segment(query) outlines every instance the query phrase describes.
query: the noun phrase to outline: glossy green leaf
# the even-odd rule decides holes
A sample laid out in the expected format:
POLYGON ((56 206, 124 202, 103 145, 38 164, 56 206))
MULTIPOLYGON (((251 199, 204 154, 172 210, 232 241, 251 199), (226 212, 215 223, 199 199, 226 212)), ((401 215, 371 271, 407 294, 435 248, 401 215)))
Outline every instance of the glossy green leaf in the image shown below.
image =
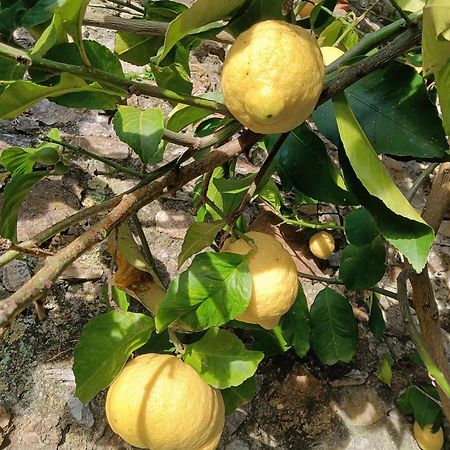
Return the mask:
MULTIPOLYGON (((291 132, 278 153, 278 171, 282 180, 285 190, 295 189, 317 200, 342 205, 356 203, 354 197, 346 188, 342 178, 337 168, 329 156, 323 141, 313 132, 303 124, 291 132)), ((272 136, 265 140, 271 145, 276 138, 272 136)))
POLYGON ((33 27, 37 25, 42 24, 47 21, 51 19, 54 11, 58 5, 59 2, 56 0, 39 0, 37 2, 33 2, 34 5, 28 8, 26 12, 21 19, 21 26, 26 27, 33 27))
POLYGON ((163 330, 173 322, 178 321, 186 325, 193 331, 200 331, 215 326, 222 325, 245 311, 250 301, 252 290, 252 279, 247 265, 248 255, 241 255, 230 253, 215 253, 209 252, 197 255, 188 269, 182 273, 170 283, 167 294, 156 314, 156 324, 158 332, 163 330))
POLYGON ((307 300, 301 285, 299 283, 299 289, 296 300, 290 310, 282 317, 281 326, 282 334, 290 346, 293 347, 297 355, 302 358, 306 355, 310 347, 310 335, 311 331, 310 320, 310 314, 308 309, 307 300))
POLYGON ((242 342, 233 334, 227 331, 214 327, 209 330, 200 340, 193 344, 187 346, 185 353, 182 356, 184 362, 194 368, 206 382, 216 388, 224 389, 234 386, 238 386, 254 375, 258 367, 264 356, 262 352, 247 350, 242 342))
POLYGON ((259 194, 259 197, 269 204, 273 208, 279 213, 283 205, 283 199, 279 190, 275 182, 271 178, 266 185, 262 189, 259 194))
POLYGON ((423 10, 423 22, 422 45, 423 65, 424 75, 428 75, 432 73, 437 73, 448 61, 450 53, 450 10, 448 0, 428 0, 423 10))
POLYGON ((341 263, 339 271, 340 277, 344 282, 347 288, 354 290, 361 290, 373 287, 383 276, 385 272, 385 261, 386 255, 383 237, 379 236, 369 244, 358 246, 350 244, 344 249, 341 258, 341 263))
POLYGON ((324 288, 316 297, 310 311, 311 335, 311 347, 319 359, 323 364, 332 365, 338 362, 350 362, 355 354, 356 350, 358 335, 358 328, 356 320, 353 315, 351 306, 347 299, 330 288, 324 288))
POLYGON ((441 108, 443 124, 446 134, 450 136, 450 59, 435 75, 435 79, 437 91, 439 98, 440 108, 441 108))
POLYGON ((424 6, 426 2, 426 0, 397 0, 398 5, 405 11, 412 12, 416 12, 422 9, 423 9, 424 6))
POLYGON ((256 381, 255 377, 251 377, 246 380, 238 386, 225 389, 221 390, 222 397, 224 401, 225 407, 225 413, 227 416, 232 414, 237 408, 251 401, 256 393, 256 381))
POLYGON ((349 243, 356 245, 364 245, 369 244, 380 234, 375 220, 368 210, 365 208, 358 208, 347 214, 344 219, 344 224, 346 237, 349 243))
POLYGON ((171 22, 165 36, 164 48, 160 58, 161 62, 175 44, 184 37, 195 32, 199 28, 203 26, 230 16, 233 11, 243 4, 245 0, 229 0, 225 2, 218 3, 214 0, 196 0, 194 4, 188 9, 183 12, 171 22))
POLYGON ((180 14, 187 9, 187 6, 178 2, 169 0, 160 0, 147 2, 144 4, 146 12, 144 17, 148 20, 157 21, 168 22, 172 21, 176 16, 180 14))
MULTIPOLYGON (((173 131, 178 132, 182 130, 190 124, 194 124, 198 122, 211 114, 211 112, 205 109, 196 107, 179 104, 171 112, 166 123, 166 128, 173 131)), ((203 94, 201 97, 221 102, 223 102, 223 97, 221 93, 217 92, 203 94)))
POLYGON ((180 44, 176 44, 170 53, 173 53, 172 62, 165 65, 161 65, 151 64, 151 68, 157 84, 161 89, 167 89, 186 94, 191 94, 193 85, 190 79, 189 54, 190 54, 189 50, 180 44))
MULTIPOLYGON (((245 329, 249 330, 252 340, 251 349, 263 352, 266 357, 268 357, 280 354, 285 353, 290 347, 283 336, 281 326, 279 325, 269 331, 257 325, 253 327, 243 327, 245 329)), ((237 324, 234 328, 242 328, 242 323, 240 321, 238 326, 237 324)), ((237 321, 233 321, 233 325, 238 323, 237 321)))
POLYGON ((59 44, 66 43, 67 41, 67 35, 63 27, 61 19, 58 15, 54 15, 51 22, 48 26, 43 32, 29 53, 34 57, 38 57, 42 56, 46 53, 53 47, 59 44))
POLYGON ((369 322, 368 325, 370 330, 374 336, 378 339, 382 339, 383 337, 386 326, 380 305, 379 300, 379 295, 375 293, 372 293, 372 296, 370 308, 369 322))
MULTIPOLYGON (((0 80, 18 80, 22 79, 24 75, 26 70, 25 66, 7 58, 0 56, 0 80)), ((1 90, 1 85, 0 88, 1 90)))
POLYGON ((178 268, 189 258, 212 244, 219 231, 222 230, 226 223, 227 222, 223 220, 209 223, 205 222, 198 222, 191 225, 188 229, 185 238, 183 242, 181 251, 178 257, 178 268))
POLYGON ((390 355, 391 354, 385 354, 382 360, 377 374, 377 378, 385 384, 389 386, 391 386, 392 378, 392 359, 390 355))
POLYGON ((104 314, 100 315, 90 320, 84 327, 74 351, 74 361, 73 368, 76 384, 76 396, 84 403, 88 402, 99 392, 109 386, 120 372, 132 352, 146 343, 154 329, 154 322, 151 317, 136 313, 126 312, 118 312, 114 310, 104 314))
MULTIPOLYGON (((121 289, 115 286, 111 286, 111 291, 112 299, 116 305, 120 308, 120 310, 124 312, 128 311, 129 305, 129 299, 127 293, 121 289)), ((109 288, 108 283, 104 283, 102 290, 102 296, 105 303, 109 309, 112 309, 109 299, 109 288)))
POLYGON ((318 43, 320 47, 333 46, 334 44, 342 33, 345 28, 341 20, 336 19, 322 31, 318 39, 318 43))
MULTIPOLYGON (((430 101, 423 78, 411 67, 394 61, 386 67, 370 74, 355 83, 345 91, 350 105, 357 119, 377 154, 384 154, 419 159, 440 160, 444 158, 448 146, 436 108, 430 101)), ((320 132, 337 145, 339 144, 339 135, 331 102, 326 102, 313 113, 313 117, 320 132)))
POLYGON ((159 146, 164 133, 164 126, 163 113, 161 109, 157 108, 142 110, 138 108, 126 106, 120 106, 117 111, 114 118, 114 129, 119 139, 129 145, 139 156, 142 162, 154 164, 162 160, 162 155, 159 146))
POLYGON ((432 230, 424 221, 416 209, 412 207, 392 180, 388 172, 377 156, 355 117, 346 99, 345 94, 339 94, 333 99, 339 131, 347 157, 357 177, 369 194, 382 202, 385 207, 397 215, 416 223, 428 231, 428 241, 419 247, 418 243, 407 243, 384 236, 407 257, 416 271, 420 272, 426 263, 429 250, 434 239, 434 234, 432 230))
POLYGON ((26 196, 36 183, 46 176, 50 174, 50 172, 33 172, 21 175, 13 176, 4 189, 3 194, 3 199, 0 211, 0 236, 15 242, 17 241, 17 219, 20 211, 21 205, 26 196))
POLYGON ((125 32, 118 32, 115 36, 115 44, 114 51, 117 56, 122 60, 138 66, 142 66, 149 63, 152 57, 156 56, 159 48, 163 45, 164 39, 162 36, 153 36, 141 35, 125 32))
POLYGON ((136 354, 157 353, 174 353, 176 350, 173 344, 170 340, 168 330, 163 331, 165 332, 159 333, 153 333, 147 343, 145 344, 136 351, 136 354))

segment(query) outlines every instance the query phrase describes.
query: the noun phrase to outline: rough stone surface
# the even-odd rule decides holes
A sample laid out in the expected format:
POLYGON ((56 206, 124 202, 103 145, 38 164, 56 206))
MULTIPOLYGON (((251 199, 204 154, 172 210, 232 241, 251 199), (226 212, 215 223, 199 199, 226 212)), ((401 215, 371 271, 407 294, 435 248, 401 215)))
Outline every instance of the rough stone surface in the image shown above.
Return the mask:
POLYGON ((30 279, 30 272, 27 263, 23 261, 18 260, 14 260, 9 263, 3 268, 3 284, 6 289, 11 292, 15 292, 17 290, 30 279))

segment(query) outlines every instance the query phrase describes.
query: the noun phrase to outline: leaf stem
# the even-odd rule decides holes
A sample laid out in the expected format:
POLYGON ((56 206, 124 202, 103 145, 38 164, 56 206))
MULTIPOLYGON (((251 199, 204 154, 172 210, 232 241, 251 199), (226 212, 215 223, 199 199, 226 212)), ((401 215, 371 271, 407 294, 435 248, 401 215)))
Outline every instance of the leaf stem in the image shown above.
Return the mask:
POLYGON ((413 184, 409 191, 407 192, 406 197, 409 202, 413 199, 416 193, 422 184, 429 175, 438 167, 439 163, 433 163, 429 165, 428 165, 418 177, 413 184))
POLYGON ((48 142, 54 143, 62 146, 74 152, 92 159, 97 160, 115 169, 119 172, 127 174, 135 178, 142 179, 144 176, 144 174, 122 165, 108 158, 101 156, 77 146, 75 146, 65 141, 56 140, 50 137, 46 137, 41 140, 48 142))
POLYGON ((400 6, 396 0, 389 0, 392 5, 397 11, 403 19, 407 25, 411 23, 411 19, 410 18, 400 6))

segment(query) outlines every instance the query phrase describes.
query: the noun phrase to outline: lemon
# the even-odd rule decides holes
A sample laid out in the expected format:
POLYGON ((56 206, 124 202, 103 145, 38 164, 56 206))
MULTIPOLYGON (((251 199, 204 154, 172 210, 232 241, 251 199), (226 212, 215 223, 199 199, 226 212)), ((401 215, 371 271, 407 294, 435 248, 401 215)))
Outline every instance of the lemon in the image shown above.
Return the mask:
POLYGON ((327 232, 321 231, 312 236, 309 241, 309 249, 313 255, 320 259, 328 259, 335 250, 335 242, 333 236, 327 232))
POLYGON ((307 2, 304 2, 305 4, 299 12, 298 16, 299 15, 301 19, 304 19, 309 17, 316 4, 318 4, 320 0, 311 0, 307 2))
POLYGON ((345 53, 340 49, 336 47, 334 47, 324 46, 326 47, 321 47, 321 50, 325 66, 329 65, 345 53))
POLYGON ((304 122, 314 109, 322 89, 324 74, 324 67, 320 49, 314 37, 306 30, 298 26, 275 20, 267 20, 256 24, 238 36, 228 53, 222 69, 221 82, 225 105, 238 120, 252 131, 265 134, 287 132, 304 122))
MULTIPOLYGON (((266 329, 272 329, 278 324, 280 317, 288 311, 296 299, 298 288, 298 278, 296 266, 291 256, 275 238, 263 233, 250 231, 245 235, 253 240, 256 250, 249 260, 248 266, 252 276, 252 295, 250 303, 246 311, 236 319, 243 322, 257 324, 266 329)), ((222 251, 240 254, 247 254, 251 248, 243 238, 234 242, 226 241, 222 251)))
POLYGON ((223 430, 225 417, 224 405, 221 393, 204 382, 197 372, 173 355, 147 354, 136 358, 127 364, 108 390, 106 402, 106 415, 111 428, 127 442, 135 447, 156 450, 212 450, 217 448, 223 430))
POLYGON ((443 431, 441 426, 436 433, 432 433, 432 424, 427 425, 422 429, 417 421, 415 421, 413 428, 414 437, 417 442, 419 446, 422 450, 439 450, 443 447, 444 441, 444 436, 443 431))

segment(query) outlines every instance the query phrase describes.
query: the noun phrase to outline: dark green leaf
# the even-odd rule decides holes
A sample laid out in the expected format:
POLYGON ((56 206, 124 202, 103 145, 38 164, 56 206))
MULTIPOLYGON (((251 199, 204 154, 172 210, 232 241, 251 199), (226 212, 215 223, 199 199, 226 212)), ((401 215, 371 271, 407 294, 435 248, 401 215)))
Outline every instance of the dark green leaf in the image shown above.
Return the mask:
POLYGON ((111 311, 105 314, 100 315, 90 320, 85 326, 74 351, 74 360, 73 369, 75 376, 77 397, 85 403, 91 400, 96 394, 110 385, 121 370, 132 352, 147 342, 154 328, 154 322, 152 318, 141 314, 126 312, 111 311))
POLYGON ((391 386, 392 378, 392 359, 390 355, 391 354, 385 354, 383 357, 382 361, 377 374, 377 378, 385 384, 389 386, 391 386))
MULTIPOLYGON (((267 357, 277 355, 286 352, 290 348, 282 334, 282 330, 280 324, 271 330, 267 330, 257 325, 249 331, 252 337, 252 343, 251 348, 254 350, 262 351, 267 357)), ((236 325, 235 328, 240 328, 242 325, 236 325)), ((236 320, 235 323, 239 323, 236 320)))
POLYGON ((372 297, 370 311, 369 321, 368 325, 370 330, 374 336, 378 339, 382 339, 385 329, 385 323, 379 302, 379 296, 373 292, 372 297))
POLYGON ((345 217, 344 224, 346 237, 349 243, 356 245, 364 245, 369 244, 380 234, 376 222, 370 212, 365 208, 358 208, 349 213, 345 217))
POLYGON ((0 211, 0 235, 4 238, 9 239, 15 243, 17 239, 17 220, 21 205, 26 196, 36 183, 46 176, 50 174, 50 172, 34 172, 21 175, 13 176, 4 189, 3 196, 3 200, 0 211))
POLYGON ((340 361, 349 363, 351 361, 356 351, 358 332, 357 322, 353 315, 351 306, 347 299, 342 296, 335 291, 329 288, 325 288, 317 295, 311 308, 310 316, 311 328, 311 347, 319 359, 323 364, 332 365, 340 361))
POLYGON ((25 66, 7 58, 0 56, 0 80, 6 80, 4 81, 13 80, 17 80, 22 79, 24 75, 26 70, 25 66))
POLYGON ((446 133, 450 136, 450 60, 435 75, 435 79, 438 97, 439 97, 439 103, 441 108, 443 124, 446 133))
POLYGON ((244 312, 250 301, 252 290, 252 279, 247 265, 248 255, 241 255, 229 253, 223 253, 217 254, 210 252, 197 255, 188 269, 182 273, 170 283, 166 297, 157 311, 156 322, 158 332, 163 330, 175 320, 187 325, 192 331, 200 331, 214 326, 218 326, 234 318, 244 312))
POLYGON ((386 255, 383 237, 379 236, 370 244, 358 246, 350 244, 344 249, 341 258, 341 263, 339 271, 340 277, 344 282, 347 288, 354 290, 363 290, 374 286, 383 277, 385 270, 385 259, 386 255))
POLYGON ((146 11, 145 16, 146 20, 169 22, 173 20, 176 16, 180 14, 188 8, 184 5, 175 1, 165 0, 156 1, 146 2, 144 6, 146 11))
MULTIPOLYGON (((278 170, 284 186, 287 191, 293 188, 317 200, 334 203, 340 205, 357 203, 352 194, 346 189, 345 184, 335 165, 329 156, 324 144, 320 138, 304 124, 292 131, 282 146, 278 155, 278 170)), ((277 138, 271 135, 267 140, 271 143, 277 138)))
POLYGON ((193 344, 187 346, 186 351, 182 356, 185 363, 194 368, 206 382, 214 387, 221 389, 225 389, 233 386, 238 386, 246 380, 254 375, 264 355, 260 352, 247 350, 242 342, 233 334, 227 331, 214 327, 209 330, 200 340, 193 344))
POLYGON ((122 60, 138 66, 142 66, 149 63, 152 57, 156 56, 159 48, 163 45, 164 39, 162 36, 146 36, 125 32, 118 32, 115 36, 115 44, 114 51, 117 56, 122 60))
POLYGON ((21 26, 26 27, 33 27, 37 25, 42 24, 52 18, 53 13, 56 8, 58 4, 58 0, 39 0, 31 8, 27 8, 27 12, 22 16, 21 22, 21 26))
POLYGON ((166 330, 161 333, 153 333, 147 343, 145 344, 136 351, 137 354, 156 353, 172 353, 176 350, 173 344, 169 338, 168 330, 166 330))
POLYGON ((424 386, 419 389, 415 387, 409 388, 410 390, 409 400, 411 405, 413 414, 415 419, 422 428, 427 425, 436 423, 440 418, 442 411, 438 403, 437 402, 439 398, 436 389, 431 386, 424 386), (422 390, 423 390, 427 393, 425 394, 422 390), (432 398, 436 400, 435 402, 432 398))
MULTIPOLYGON (((348 97, 350 105, 364 132, 373 146, 376 153, 423 159, 443 159, 448 146, 435 106, 431 103, 422 77, 417 74, 413 68, 399 63, 392 63, 385 68, 376 71, 355 83, 345 91, 348 97)), ((339 141, 339 135, 331 102, 327 102, 316 110, 313 117, 321 133, 337 145, 339 141)))
POLYGON ((307 302, 302 286, 300 284, 296 300, 292 307, 282 318, 281 327, 282 333, 288 344, 293 347, 296 353, 300 357, 304 357, 309 350, 310 346, 310 332, 311 334, 310 317, 307 302))
POLYGON ((225 414, 230 415, 239 407, 251 401, 256 393, 256 382, 255 377, 251 377, 244 381, 241 385, 221 390, 222 397, 224 401, 225 407, 225 414))
POLYGON ((219 231, 222 230, 226 223, 224 220, 210 223, 204 222, 198 222, 191 225, 188 229, 185 238, 183 242, 181 251, 178 257, 178 268, 189 258, 212 244, 219 231))
MULTIPOLYGON (((400 216, 413 224, 414 228, 421 231, 420 235, 409 241, 396 238, 394 234, 387 229, 392 223, 385 227, 377 218, 378 211, 371 208, 367 202, 362 204, 367 207, 375 218, 380 231, 389 242, 406 256, 413 267, 417 272, 421 271, 426 262, 429 250, 434 238, 433 230, 425 223, 416 209, 412 207, 392 180, 388 172, 377 156, 355 117, 347 102, 345 94, 341 93, 334 97, 333 101, 340 133, 346 155, 354 173, 367 192, 374 198, 382 202, 384 212, 387 209, 395 215, 400 216)), ((352 192, 358 195, 358 191, 352 184, 352 192)), ((394 225, 394 229, 398 236, 398 231, 394 225)))
POLYGON ((117 111, 114 118, 114 129, 119 139, 129 145, 138 155, 142 162, 155 164, 162 160, 162 155, 159 145, 164 134, 163 123, 163 113, 161 109, 157 108, 142 110, 141 109, 127 106, 120 106, 117 111))

